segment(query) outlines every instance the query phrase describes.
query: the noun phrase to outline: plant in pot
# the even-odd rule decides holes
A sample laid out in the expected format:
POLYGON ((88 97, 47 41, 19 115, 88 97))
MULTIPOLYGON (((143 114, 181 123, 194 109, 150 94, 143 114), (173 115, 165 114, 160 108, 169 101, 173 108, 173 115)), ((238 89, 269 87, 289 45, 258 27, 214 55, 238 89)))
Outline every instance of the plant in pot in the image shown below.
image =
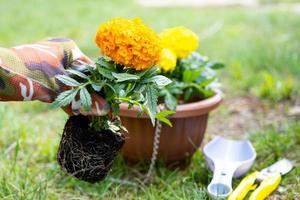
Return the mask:
POLYGON ((138 19, 129 20, 117 18, 100 25, 96 37, 96 42, 104 56, 100 56, 94 64, 78 63, 74 63, 68 71, 69 74, 56 76, 60 83, 70 88, 59 95, 54 102, 54 107, 63 107, 72 104, 73 111, 77 109, 84 108, 86 112, 90 111, 94 103, 92 98, 94 94, 100 95, 107 101, 111 108, 111 112, 108 114, 97 113, 100 115, 88 117, 80 115, 70 117, 66 123, 60 144, 57 159, 62 169, 69 174, 79 179, 93 183, 102 180, 107 174, 115 157, 124 144, 124 137, 125 127, 121 125, 121 122, 118 116, 120 108, 120 104, 126 102, 128 110, 134 106, 138 107, 137 115, 141 115, 145 112, 154 125, 155 118, 170 124, 169 120, 166 117, 173 112, 167 111, 157 112, 158 98, 159 90, 163 89, 166 85, 170 84, 171 80, 162 75, 158 75, 159 69, 153 66, 158 62, 161 49, 159 38, 150 28, 146 26, 138 19))
POLYGON ((209 112, 216 108, 222 100, 221 94, 219 90, 220 83, 218 81, 215 70, 223 67, 222 63, 210 61, 207 57, 203 56, 195 51, 198 47, 199 41, 198 36, 190 30, 184 27, 175 27, 162 31, 159 35, 163 47, 160 57, 159 66, 161 69, 161 74, 172 80, 172 83, 168 85, 159 91, 159 102, 165 108, 177 112, 169 117, 173 127, 162 125, 158 122, 154 128, 148 116, 145 115, 137 117, 137 108, 129 110, 125 104, 121 105, 120 115, 122 122, 127 129, 129 133, 124 146, 122 150, 122 154, 129 163, 136 163, 142 161, 152 161, 157 158, 165 163, 170 167, 177 167, 184 168, 188 165, 193 154, 199 147, 203 139, 207 124, 209 112))

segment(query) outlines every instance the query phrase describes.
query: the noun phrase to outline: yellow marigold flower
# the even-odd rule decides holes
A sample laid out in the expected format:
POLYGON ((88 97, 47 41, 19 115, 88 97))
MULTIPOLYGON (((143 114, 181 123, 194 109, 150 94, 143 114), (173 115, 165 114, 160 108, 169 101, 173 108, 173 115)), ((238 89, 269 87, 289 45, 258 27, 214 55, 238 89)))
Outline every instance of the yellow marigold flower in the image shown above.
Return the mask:
POLYGON ((177 27, 166 29, 159 34, 163 48, 167 48, 172 50, 179 58, 184 58, 188 57, 191 53, 197 49, 199 44, 199 39, 197 35, 192 31, 182 26, 178 26, 180 27, 177 27))
POLYGON ((164 48, 163 48, 160 55, 160 61, 159 59, 158 65, 162 70, 166 72, 173 71, 175 69, 177 62, 177 55, 176 57, 175 53, 168 49, 164 48))
POLYGON ((157 64, 161 50, 159 37, 157 35, 154 31, 145 25, 143 23, 140 19, 129 20, 121 18, 116 18, 105 23, 100 26, 97 32, 95 40, 97 45, 102 51, 104 55, 108 56, 113 59, 116 63, 139 70, 145 69, 157 64))

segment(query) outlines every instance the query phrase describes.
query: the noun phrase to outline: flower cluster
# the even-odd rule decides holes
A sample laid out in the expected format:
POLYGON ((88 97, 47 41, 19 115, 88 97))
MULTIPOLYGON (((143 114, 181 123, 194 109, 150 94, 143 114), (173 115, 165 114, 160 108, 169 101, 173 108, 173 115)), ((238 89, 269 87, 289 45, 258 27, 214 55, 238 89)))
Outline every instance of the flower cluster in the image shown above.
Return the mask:
POLYGON ((182 26, 178 27, 175 27, 163 30, 159 35, 162 45, 163 49, 164 48, 161 52, 161 61, 159 62, 159 66, 166 72, 175 70, 176 65, 176 60, 174 63, 174 60, 185 58, 187 57, 194 51, 198 48, 199 40, 198 36, 195 33, 188 29, 182 26))
POLYGON ((109 57, 117 63, 129 67, 133 68, 137 70, 142 70, 154 66, 158 62, 160 55, 161 48, 159 38, 155 32, 144 24, 141 20, 137 18, 132 20, 129 20, 121 18, 116 18, 105 23, 100 26, 97 32, 95 41, 97 45, 101 48, 103 54, 109 57))

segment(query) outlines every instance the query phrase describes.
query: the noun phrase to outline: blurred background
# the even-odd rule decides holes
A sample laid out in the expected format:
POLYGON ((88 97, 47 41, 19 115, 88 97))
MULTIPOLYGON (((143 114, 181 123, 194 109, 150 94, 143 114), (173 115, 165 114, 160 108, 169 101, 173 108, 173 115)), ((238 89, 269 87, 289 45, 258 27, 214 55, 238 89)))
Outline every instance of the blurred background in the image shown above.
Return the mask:
MULTIPOLYGON (((100 24, 114 17, 140 18, 158 32, 165 28, 182 25, 191 29, 200 36, 199 52, 215 60, 223 62, 226 66, 219 74, 225 96, 224 104, 212 114, 205 140, 205 143, 215 135, 220 135, 236 138, 250 138, 258 152, 258 159, 255 168, 259 169, 270 164, 280 157, 289 156, 299 167, 300 137, 299 117, 300 113, 299 79, 300 75, 300 0, 149 0, 62 0, 45 1, 41 0, 0 0, 0 47, 8 47, 38 41, 48 37, 62 36, 72 38, 87 55, 94 59, 100 54, 94 42, 95 32, 100 24)), ((211 177, 205 166, 201 152, 197 153, 190 168, 183 172, 166 170, 163 166, 157 169, 157 174, 152 185, 143 185, 138 178, 143 175, 136 169, 127 167, 121 158, 118 158, 111 174, 104 182, 94 185, 83 183, 64 175, 56 163, 56 153, 62 130, 67 117, 61 110, 50 110, 48 105, 32 102, 27 103, 0 103, 0 199, 195 199, 207 199, 205 188, 211 177)), ((283 182, 283 191, 273 194, 272 199, 299 199, 300 182, 299 177, 300 171, 298 166, 283 182)))

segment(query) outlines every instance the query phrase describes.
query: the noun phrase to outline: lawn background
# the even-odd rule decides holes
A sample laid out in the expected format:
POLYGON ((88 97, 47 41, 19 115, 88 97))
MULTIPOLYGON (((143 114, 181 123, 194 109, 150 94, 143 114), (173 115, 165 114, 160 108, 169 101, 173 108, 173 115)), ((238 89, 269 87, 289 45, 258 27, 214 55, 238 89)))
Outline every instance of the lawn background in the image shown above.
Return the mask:
MULTIPOLYGON (((0 0, 0 47, 8 47, 25 43, 29 43, 49 37, 62 36, 74 39, 84 52, 93 58, 97 57, 99 50, 94 43, 94 36, 98 26, 113 17, 124 17, 128 18, 139 17, 158 32, 167 27, 182 25, 192 29, 200 36, 201 42, 200 52, 214 59, 225 63, 226 67, 220 74, 220 79, 223 83, 223 89, 228 99, 243 95, 257 96, 257 91, 265 84, 264 74, 270 74, 276 81, 283 82, 288 79, 292 80, 293 95, 286 105, 291 105, 298 96, 300 69, 300 47, 299 43, 300 33, 300 12, 291 8, 274 5, 251 8, 232 7, 226 8, 192 8, 188 7, 172 8, 153 8, 141 7, 133 1, 118 0, 102 1, 87 0, 83 1, 59 0, 46 1, 40 0, 0 0)), ((67 117, 61 110, 50 110, 48 106, 36 102, 30 103, 0 103, 0 199, 164 199, 207 199, 205 188, 211 177, 211 173, 206 169, 202 154, 198 152, 195 157, 190 168, 184 172, 169 171, 162 167, 157 168, 157 175, 152 185, 143 185, 138 177, 142 175, 135 169, 126 167, 122 159, 118 157, 111 175, 104 182, 94 185, 83 183, 64 175, 60 170, 55 161, 58 144, 63 127, 67 117)), ((262 130, 254 130, 247 134, 259 152, 255 168, 260 169, 267 166, 280 157, 287 156, 295 161, 299 165, 300 128, 298 120, 287 119, 284 123, 271 125, 262 130)), ((299 181, 299 166, 282 181, 287 191, 282 194, 276 193, 272 198, 292 199, 299 196, 300 185, 299 181)), ((262 101, 271 106, 281 103, 272 97, 262 101)), ((226 108, 222 107, 212 115, 212 120, 217 115, 221 115, 226 108)), ((272 85, 268 89, 272 90, 272 85)))

